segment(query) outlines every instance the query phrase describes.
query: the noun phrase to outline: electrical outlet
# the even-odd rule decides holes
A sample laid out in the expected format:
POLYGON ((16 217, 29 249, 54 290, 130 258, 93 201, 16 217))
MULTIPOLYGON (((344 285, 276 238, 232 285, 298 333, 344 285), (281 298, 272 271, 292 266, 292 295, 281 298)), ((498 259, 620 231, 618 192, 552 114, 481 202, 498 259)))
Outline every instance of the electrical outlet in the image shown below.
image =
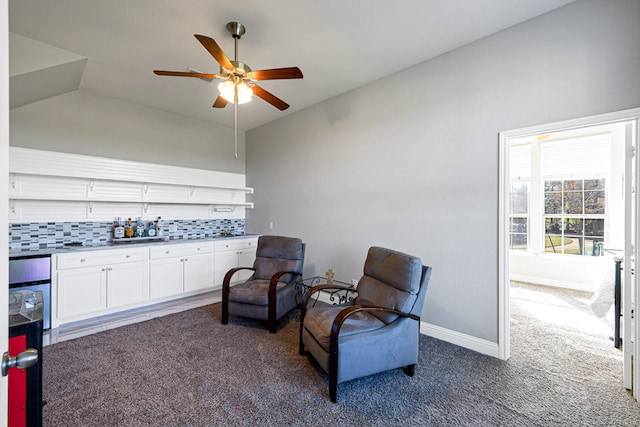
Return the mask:
POLYGON ((354 287, 357 287, 358 283, 358 280, 356 279, 352 279, 351 282, 354 287))
POLYGON ((270 221, 268 225, 269 226, 269 230, 273 230, 274 225, 273 221, 270 221))

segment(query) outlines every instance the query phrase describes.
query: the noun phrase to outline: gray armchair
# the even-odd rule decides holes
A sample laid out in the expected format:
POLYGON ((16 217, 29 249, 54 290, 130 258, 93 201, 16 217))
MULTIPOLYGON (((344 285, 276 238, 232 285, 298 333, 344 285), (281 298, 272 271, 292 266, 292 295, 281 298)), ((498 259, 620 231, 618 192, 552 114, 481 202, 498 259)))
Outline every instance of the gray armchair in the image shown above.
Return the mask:
POLYGON ((227 324, 229 314, 257 319, 266 320, 269 331, 275 334, 277 321, 297 305, 296 296, 295 281, 301 278, 304 260, 305 246, 300 239, 277 236, 260 236, 258 242, 256 257, 253 267, 240 267, 229 270, 225 276, 223 283, 221 324, 227 324), (245 269, 253 270, 254 274, 245 282, 231 286, 231 279, 236 272, 245 269))
POLYGON ((336 402, 337 385, 353 379, 401 367, 407 375, 413 376, 418 359, 418 347, 420 318, 432 267, 423 266, 419 258, 384 248, 371 247, 364 265, 364 273, 358 285, 356 298, 347 304, 309 306, 316 292, 350 288, 337 285, 320 285, 310 288, 303 298, 301 310, 300 343, 300 354, 310 353, 329 376, 329 388, 331 401, 336 402))

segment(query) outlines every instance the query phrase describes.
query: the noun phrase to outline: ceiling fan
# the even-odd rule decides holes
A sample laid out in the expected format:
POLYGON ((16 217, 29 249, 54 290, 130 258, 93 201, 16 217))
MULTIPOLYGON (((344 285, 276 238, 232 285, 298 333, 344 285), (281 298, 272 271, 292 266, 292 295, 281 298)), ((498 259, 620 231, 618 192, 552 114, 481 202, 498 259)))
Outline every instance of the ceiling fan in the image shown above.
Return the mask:
POLYGON ((294 67, 260 70, 253 70, 246 64, 238 60, 238 40, 246 33, 246 28, 243 24, 236 22, 229 22, 226 27, 234 39, 234 60, 230 61, 221 48, 212 38, 198 34, 194 35, 198 40, 220 65, 220 74, 210 74, 191 71, 187 72, 154 70, 155 75, 167 76, 192 77, 203 79, 218 79, 225 80, 218 85, 220 93, 213 105, 214 108, 224 108, 229 101, 237 105, 250 101, 253 94, 281 110, 286 110, 290 105, 254 83, 256 81, 282 79, 294 79, 303 78, 303 74, 298 67, 294 67))

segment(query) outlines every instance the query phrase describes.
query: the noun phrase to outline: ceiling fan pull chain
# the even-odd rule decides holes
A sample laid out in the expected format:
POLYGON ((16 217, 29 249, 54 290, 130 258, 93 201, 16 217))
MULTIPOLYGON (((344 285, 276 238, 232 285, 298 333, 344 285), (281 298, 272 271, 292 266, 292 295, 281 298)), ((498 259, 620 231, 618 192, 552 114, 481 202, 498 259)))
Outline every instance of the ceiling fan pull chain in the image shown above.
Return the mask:
POLYGON ((238 158, 237 149, 238 127, 238 120, 237 116, 238 110, 238 94, 237 85, 235 86, 234 95, 234 124, 235 122, 234 131, 234 158, 236 159, 238 158))

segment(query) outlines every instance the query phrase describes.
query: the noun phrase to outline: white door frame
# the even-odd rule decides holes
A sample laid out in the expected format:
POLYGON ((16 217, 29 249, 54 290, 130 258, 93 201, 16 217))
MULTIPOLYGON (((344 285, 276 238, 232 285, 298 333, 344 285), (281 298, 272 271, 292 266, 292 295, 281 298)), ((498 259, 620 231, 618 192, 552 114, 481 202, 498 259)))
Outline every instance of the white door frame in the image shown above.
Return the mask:
MULTIPOLYGON (((8 0, 0 0, 0 308, 0 355, 8 350, 8 237, 8 197, 9 129, 9 45, 8 0)), ((0 377, 0 427, 6 426, 8 422, 8 384, 7 377, 0 377)))
MULTIPOLYGON (((499 314, 498 357, 503 360, 507 360, 510 356, 510 344, 509 259, 509 247, 507 243, 509 234, 509 190, 510 186, 509 161, 509 141, 514 138, 551 133, 615 122, 632 121, 636 122, 635 147, 639 147, 638 137, 640 120, 640 108, 626 110, 559 122, 500 132, 499 137, 499 230, 498 234, 499 242, 499 314)), ((634 396, 638 401, 640 396, 639 390, 640 366, 638 362, 640 351, 640 328, 636 327, 632 329, 635 335, 633 369, 634 396)), ((634 306, 639 308, 640 292, 637 273, 631 285, 635 290, 634 295, 634 306)), ((638 182, 640 174, 640 155, 636 155, 634 159, 635 179, 634 187, 639 189, 638 182)), ((640 243, 640 227, 636 227, 635 235, 635 241, 640 243)), ((636 197, 636 216, 640 211, 640 198, 636 197)), ((626 312, 627 306, 623 318, 632 319, 632 314, 626 312)))

